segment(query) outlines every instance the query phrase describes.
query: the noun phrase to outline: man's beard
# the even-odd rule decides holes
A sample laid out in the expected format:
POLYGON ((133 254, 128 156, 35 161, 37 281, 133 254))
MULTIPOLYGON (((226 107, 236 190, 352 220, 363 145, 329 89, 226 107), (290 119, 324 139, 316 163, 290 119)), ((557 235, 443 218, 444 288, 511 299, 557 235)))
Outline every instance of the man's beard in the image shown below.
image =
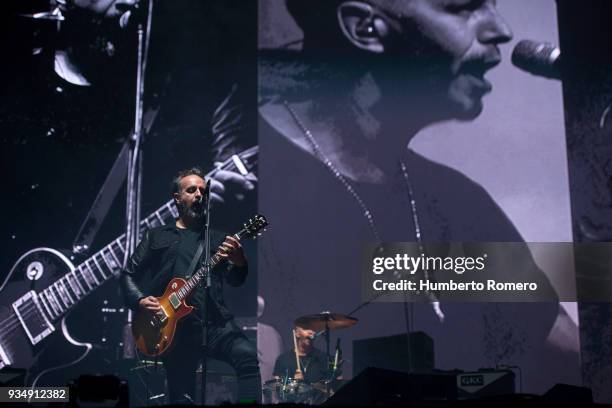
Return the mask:
POLYGON ((182 202, 177 205, 179 212, 180 215, 183 216, 196 220, 198 220, 202 219, 205 213, 204 208, 193 208, 193 206, 188 206, 188 204, 184 202, 182 202))

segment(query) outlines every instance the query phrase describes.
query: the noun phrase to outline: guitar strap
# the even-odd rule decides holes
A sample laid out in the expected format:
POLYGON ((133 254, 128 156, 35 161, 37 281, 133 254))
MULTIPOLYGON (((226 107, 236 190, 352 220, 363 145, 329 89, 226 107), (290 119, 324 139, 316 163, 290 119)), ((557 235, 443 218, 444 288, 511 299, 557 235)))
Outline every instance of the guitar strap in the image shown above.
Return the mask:
POLYGON ((198 263, 198 262, 201 257, 204 247, 204 240, 200 238, 199 242, 200 242, 197 250, 185 275, 187 277, 191 277, 191 275, 195 268, 198 263))
MULTIPOLYGON (((73 243, 73 253, 80 254, 87 253, 112 204, 127 176, 127 165, 129 144, 131 143, 130 136, 126 140, 94 202, 85 218, 73 243)), ((145 134, 148 134, 153 124, 159 110, 159 106, 147 109, 144 115, 143 124, 145 134)))

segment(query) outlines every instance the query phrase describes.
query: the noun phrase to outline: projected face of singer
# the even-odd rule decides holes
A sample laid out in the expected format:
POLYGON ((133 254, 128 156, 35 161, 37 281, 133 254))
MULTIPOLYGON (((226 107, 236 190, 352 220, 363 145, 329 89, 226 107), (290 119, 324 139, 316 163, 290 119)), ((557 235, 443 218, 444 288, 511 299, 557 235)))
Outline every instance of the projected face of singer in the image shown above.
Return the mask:
POLYGON ((174 194, 175 201, 181 217, 188 217, 192 219, 198 219, 202 217, 203 213, 203 201, 200 201, 204 195, 206 186, 206 182, 200 177, 196 175, 188 175, 190 176, 183 177, 180 182, 180 191, 174 194))
POLYGON ((498 45, 510 41, 512 37, 511 30, 499 13, 494 0, 411 0, 409 1, 379 1, 383 25, 379 23, 383 50, 392 55, 396 55, 408 66, 408 72, 428 76, 425 82, 429 84, 429 91, 439 95, 442 104, 439 108, 445 110, 444 115, 461 119, 472 119, 482 112, 482 97, 492 89, 492 85, 484 77, 485 73, 500 62, 501 57, 498 45), (387 34, 383 31, 386 27, 387 34))
POLYGON ((408 10, 423 35, 433 48, 439 50, 441 54, 449 58, 450 74, 447 91, 448 100, 455 104, 457 116, 469 118, 478 115, 482 109, 482 96, 491 91, 493 85, 484 78, 485 73, 500 62, 501 56, 497 45, 510 41, 512 37, 510 29, 498 12, 494 0, 414 0, 412 10, 408 10))
POLYGON ((61 24, 56 48, 67 62, 63 64, 62 70, 74 72, 80 76, 84 77, 86 81, 73 82, 63 74, 63 78, 80 86, 84 82, 91 84, 101 84, 112 83, 124 77, 125 67, 134 64, 135 46, 132 40, 136 26, 133 22, 132 13, 136 0, 68 0, 54 1, 66 18, 61 24))
MULTIPOLYGON (((407 97, 424 101, 438 111, 437 115, 443 118, 474 119, 482 110, 482 97, 493 89, 490 83, 484 78, 485 72, 500 63, 501 57, 498 45, 512 40, 511 30, 497 10, 495 0, 376 0, 372 1, 342 1, 337 3, 337 22, 343 37, 339 45, 348 40, 355 50, 369 54, 368 68, 379 85, 383 96, 395 105, 406 105, 407 97)), ((305 36, 305 48, 311 45, 320 46, 324 39, 315 30, 316 17, 303 25, 305 36)))

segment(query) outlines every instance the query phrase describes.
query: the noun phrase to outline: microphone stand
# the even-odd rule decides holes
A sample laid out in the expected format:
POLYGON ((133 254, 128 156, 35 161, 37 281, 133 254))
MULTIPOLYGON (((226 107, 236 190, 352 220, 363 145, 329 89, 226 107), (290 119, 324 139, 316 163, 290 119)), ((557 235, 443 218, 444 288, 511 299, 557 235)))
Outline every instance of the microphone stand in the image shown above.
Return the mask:
POLYGON ((334 383, 338 375, 338 366, 340 362, 341 357, 340 344, 340 336, 337 339, 333 365, 331 365, 329 377, 326 383, 326 394, 329 398, 331 389, 332 383, 334 383))
POLYGON ((134 132, 130 140, 130 144, 128 154, 128 166, 126 216, 126 248, 124 261, 124 265, 126 265, 137 244, 140 237, 140 207, 141 199, 143 126, 143 101, 144 95, 145 73, 147 63, 152 17, 152 1, 149 1, 149 12, 147 16, 147 29, 146 31, 147 37, 145 41, 145 29, 142 21, 138 21, 137 33, 138 45, 138 52, 136 76, 136 91, 134 125, 134 132))
POLYGON ((210 263, 210 186, 213 179, 208 179, 204 196, 205 204, 205 215, 202 232, 204 237, 205 261, 204 260, 205 270, 205 275, 202 281, 203 288, 204 304, 202 312, 201 326, 202 334, 201 361, 201 406, 206 405, 207 366, 208 344, 208 326, 209 292, 212 282, 210 263))
MULTIPOLYGON (((153 0, 149 0, 145 19, 139 19, 137 27, 137 38, 138 42, 137 49, 136 83, 134 121, 134 132, 129 141, 127 165, 126 230, 126 241, 123 265, 125 269, 138 243, 140 236, 141 202, 142 170, 143 118, 143 105, 146 67, 147 63, 152 22, 153 0), (144 25, 146 21, 146 39, 144 25)), ((126 326, 130 328, 132 321, 132 311, 128 310, 126 326)), ((149 402, 149 379, 147 374, 147 406, 149 402)))

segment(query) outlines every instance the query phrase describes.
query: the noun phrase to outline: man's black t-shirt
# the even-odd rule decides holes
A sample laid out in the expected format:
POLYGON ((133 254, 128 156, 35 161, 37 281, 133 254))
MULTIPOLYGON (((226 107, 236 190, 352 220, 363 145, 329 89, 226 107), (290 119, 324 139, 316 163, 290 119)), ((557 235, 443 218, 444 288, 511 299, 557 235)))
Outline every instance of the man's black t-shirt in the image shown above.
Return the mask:
MULTIPOLYGON (((177 228, 180 238, 177 249, 176 261, 172 272, 172 276, 168 277, 168 281, 174 277, 178 277, 188 279, 187 273, 189 267, 201 241, 201 232, 188 229, 177 228)), ((200 284, 191 296, 187 300, 187 304, 195 307, 195 310, 188 316, 186 321, 194 325, 199 325, 202 317, 202 312, 205 305, 203 292, 203 288, 200 284)), ((209 313, 208 318, 211 322, 218 320, 218 313, 214 307, 210 307, 208 311, 209 313)), ((201 266, 201 262, 198 262, 193 270, 189 275, 190 277, 201 266)), ((204 252, 201 253, 200 261, 203 261, 204 252)))
MULTIPOLYGON (((188 278, 186 274, 199 245, 201 241, 200 238, 202 233, 189 229, 177 228, 180 238, 177 248, 177 253, 176 260, 172 274, 173 276, 177 277, 188 278)), ((190 274, 191 275, 196 271, 199 266, 199 263, 190 274)))
MULTIPOLYGON (((304 381, 308 383, 312 383, 326 379, 327 373, 326 354, 319 349, 313 348, 309 355, 300 357, 300 363, 302 371, 304 375, 304 381)), ((296 370, 296 358, 293 350, 289 350, 280 355, 276 361, 273 373, 276 376, 282 377, 286 376, 293 377, 296 370)))

